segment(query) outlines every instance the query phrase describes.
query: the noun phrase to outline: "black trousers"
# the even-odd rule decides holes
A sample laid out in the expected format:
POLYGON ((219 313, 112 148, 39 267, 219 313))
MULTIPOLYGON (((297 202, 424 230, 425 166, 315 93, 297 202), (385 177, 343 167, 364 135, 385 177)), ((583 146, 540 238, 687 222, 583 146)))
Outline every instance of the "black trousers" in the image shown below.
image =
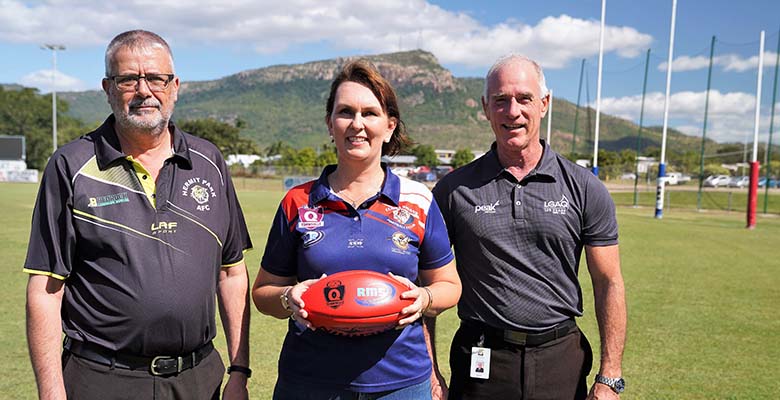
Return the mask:
POLYGON ((78 357, 66 351, 63 355, 63 376, 68 399, 89 400, 124 400, 164 399, 199 400, 218 400, 225 369, 219 353, 215 348, 199 365, 175 375, 160 377, 152 375, 149 371, 114 368, 78 357))
POLYGON ((522 400, 578 400, 587 398, 588 386, 586 380, 592 365, 592 350, 584 334, 578 328, 568 335, 534 347, 506 343, 501 338, 485 337, 483 347, 491 348, 490 374, 489 379, 470 378, 471 347, 476 346, 480 339, 480 333, 462 326, 454 336, 450 354, 451 379, 449 391, 449 399, 522 400))

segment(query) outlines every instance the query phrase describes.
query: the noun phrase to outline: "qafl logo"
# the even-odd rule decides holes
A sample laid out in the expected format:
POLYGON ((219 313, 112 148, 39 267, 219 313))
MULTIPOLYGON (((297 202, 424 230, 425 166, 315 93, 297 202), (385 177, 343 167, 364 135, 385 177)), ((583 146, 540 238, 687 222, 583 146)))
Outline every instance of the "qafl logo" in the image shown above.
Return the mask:
POLYGON ((320 227, 324 226, 324 210, 320 207, 314 207, 312 208, 305 206, 298 208, 298 216, 299 218, 298 227, 302 229, 312 230, 320 227))
POLYGON ((324 295, 326 303, 331 308, 335 309, 341 306, 344 302, 344 296, 345 288, 343 284, 340 280, 334 280, 327 282, 326 286, 324 289, 324 295))

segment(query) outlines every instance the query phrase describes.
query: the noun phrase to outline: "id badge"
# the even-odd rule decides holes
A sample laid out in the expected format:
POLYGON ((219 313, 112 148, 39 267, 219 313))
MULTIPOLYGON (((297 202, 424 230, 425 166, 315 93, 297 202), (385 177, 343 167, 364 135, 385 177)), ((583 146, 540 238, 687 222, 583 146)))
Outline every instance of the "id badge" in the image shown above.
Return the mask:
POLYGON ((490 359, 491 349, 483 347, 472 347, 471 354, 470 377, 481 379, 488 379, 490 371, 490 359))

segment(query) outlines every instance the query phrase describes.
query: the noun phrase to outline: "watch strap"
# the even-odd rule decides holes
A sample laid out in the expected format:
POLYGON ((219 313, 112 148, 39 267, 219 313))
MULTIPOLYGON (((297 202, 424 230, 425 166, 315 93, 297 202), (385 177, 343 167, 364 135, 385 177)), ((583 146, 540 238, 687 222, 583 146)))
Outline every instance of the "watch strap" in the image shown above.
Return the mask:
POLYGON ((243 374, 247 376, 247 378, 250 378, 252 374, 252 370, 251 369, 247 367, 234 365, 230 365, 227 369, 227 373, 229 374, 233 372, 238 372, 243 374))
POLYGON ((611 388, 615 393, 620 394, 624 391, 625 387, 625 380, 621 377, 613 378, 602 376, 604 375, 597 374, 595 377, 595 382, 603 384, 611 388))

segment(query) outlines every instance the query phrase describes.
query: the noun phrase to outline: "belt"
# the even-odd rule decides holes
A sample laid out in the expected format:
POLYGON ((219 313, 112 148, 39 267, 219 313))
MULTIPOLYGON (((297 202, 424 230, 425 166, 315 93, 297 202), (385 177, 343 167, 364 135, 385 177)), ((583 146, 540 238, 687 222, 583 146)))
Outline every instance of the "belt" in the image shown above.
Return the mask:
POLYGON ((567 335, 573 332, 577 327, 576 322, 571 318, 556 325, 549 330, 537 333, 529 333, 513 330, 494 328, 483 323, 471 320, 461 320, 461 327, 469 331, 476 332, 495 338, 499 338, 505 342, 512 344, 524 346, 537 346, 567 335))
POLYGON ((176 374, 196 366, 213 351, 214 347, 211 341, 192 352, 178 356, 158 356, 154 357, 140 356, 117 352, 111 350, 95 344, 78 341, 66 337, 64 344, 65 350, 79 357, 101 364, 118 368, 134 370, 148 370, 152 375, 159 376, 176 374))

